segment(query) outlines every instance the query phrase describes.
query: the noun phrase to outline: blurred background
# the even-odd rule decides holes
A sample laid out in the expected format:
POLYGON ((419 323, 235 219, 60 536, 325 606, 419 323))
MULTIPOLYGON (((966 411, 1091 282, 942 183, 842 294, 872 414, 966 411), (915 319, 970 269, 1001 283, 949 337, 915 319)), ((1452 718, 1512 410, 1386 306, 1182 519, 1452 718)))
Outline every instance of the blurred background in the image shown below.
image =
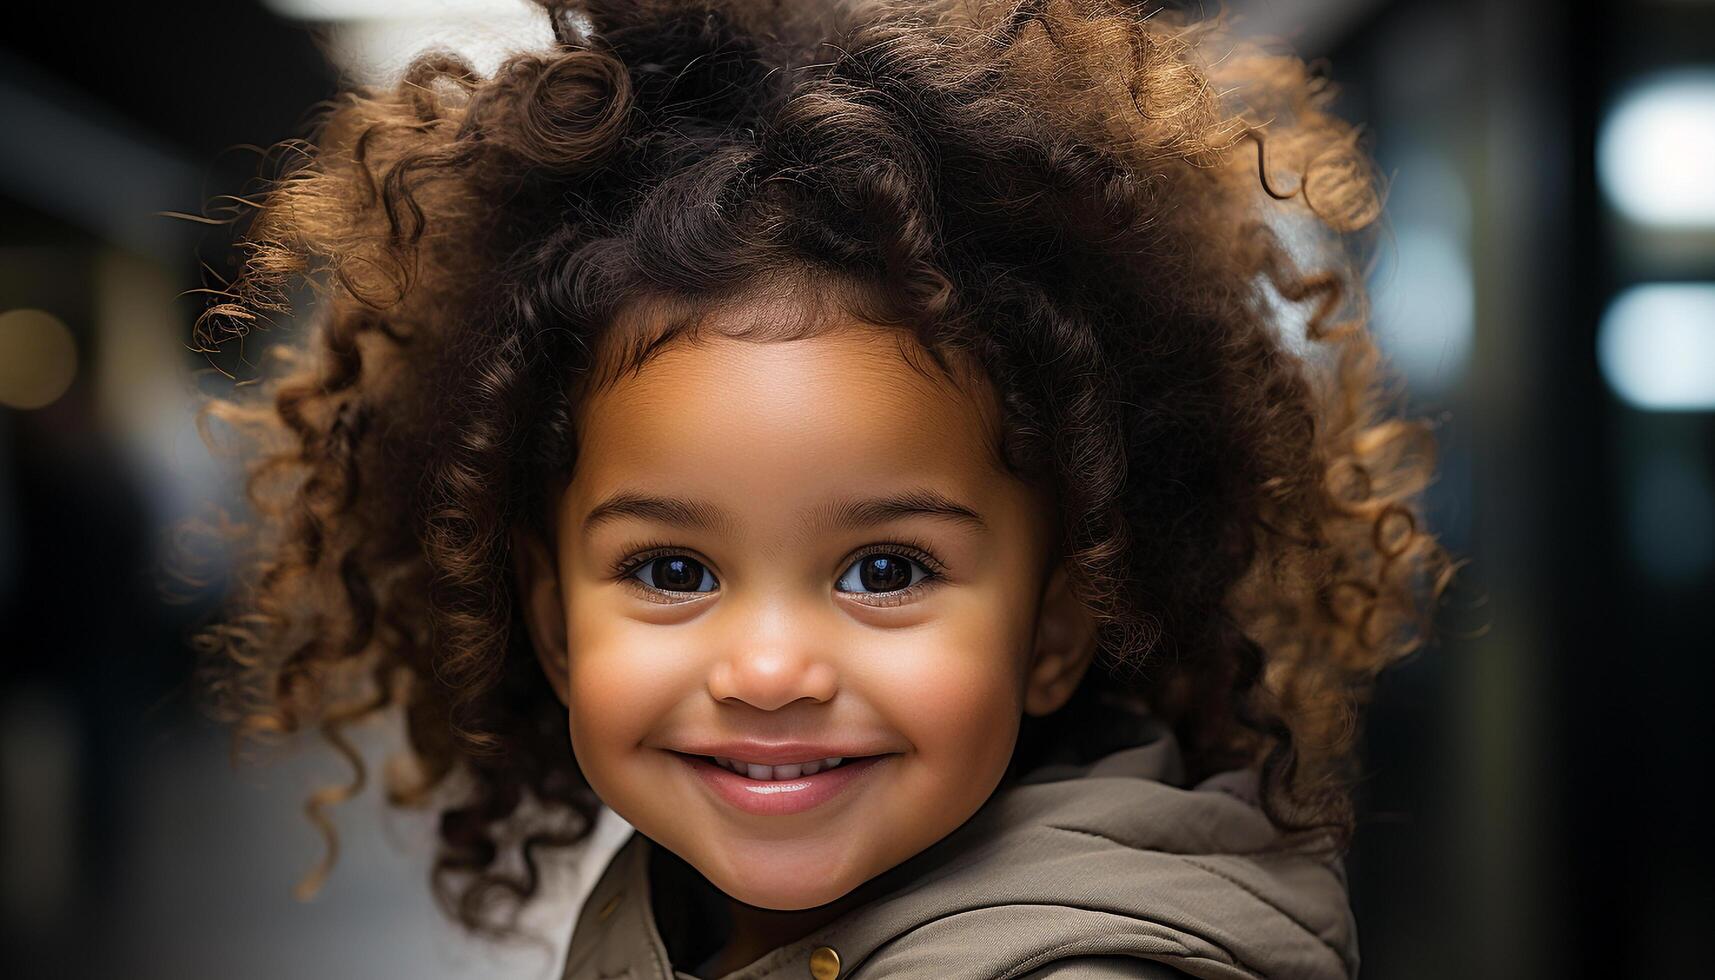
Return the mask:
MULTIPOLYGON (((1366 978, 1671 977, 1706 974, 1711 860, 1701 800, 1711 771, 1711 606, 1715 604, 1715 1, 1607 3, 1596 16, 1555 0, 1234 0, 1246 32, 1284 37, 1304 56, 1328 58, 1344 116, 1362 121, 1391 186, 1387 239, 1373 277, 1377 333, 1407 382, 1413 411, 1441 420, 1442 465, 1430 507, 1449 548, 1471 560, 1445 639, 1384 676, 1369 717, 1360 830, 1349 863, 1366 978)), ((195 713, 184 632, 207 606, 161 604, 151 581, 165 526, 229 488, 191 425, 196 394, 230 383, 189 347, 200 286, 233 268, 223 229, 165 217, 253 191, 261 147, 305 134, 306 110, 345 83, 382 80, 428 43, 452 45, 488 69, 508 50, 547 43, 546 26, 517 0, 226 0, 162 5, 43 6, 0 40, 0 720, 0 971, 8 976, 194 978, 554 976, 574 913, 593 876, 568 878, 534 916, 542 943, 495 948, 463 938, 435 912, 425 882, 434 824, 426 815, 384 813, 375 792, 334 812, 346 845, 332 881, 308 904, 289 894, 322 845, 299 811, 306 791, 345 773, 315 741, 267 766, 229 767, 225 735, 195 713)), ((608 850, 628 829, 613 817, 590 847, 608 850)))

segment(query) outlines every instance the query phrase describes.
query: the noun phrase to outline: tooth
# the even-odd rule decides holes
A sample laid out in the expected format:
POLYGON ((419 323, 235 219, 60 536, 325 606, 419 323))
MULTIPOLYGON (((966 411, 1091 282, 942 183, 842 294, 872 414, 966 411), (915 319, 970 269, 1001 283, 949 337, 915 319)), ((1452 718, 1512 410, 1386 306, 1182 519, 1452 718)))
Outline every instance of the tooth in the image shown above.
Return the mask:
POLYGON ((747 763, 741 760, 722 757, 709 757, 718 764, 741 775, 760 781, 793 779, 832 769, 846 761, 846 757, 831 757, 797 764, 774 766, 747 763))

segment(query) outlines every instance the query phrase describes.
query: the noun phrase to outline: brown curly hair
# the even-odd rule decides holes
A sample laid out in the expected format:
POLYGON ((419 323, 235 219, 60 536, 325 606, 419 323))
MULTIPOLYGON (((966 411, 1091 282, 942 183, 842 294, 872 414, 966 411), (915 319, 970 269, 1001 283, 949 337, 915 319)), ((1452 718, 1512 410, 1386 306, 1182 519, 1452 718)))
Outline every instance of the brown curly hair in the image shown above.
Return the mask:
POLYGON ((833 295, 873 324, 910 330, 927 350, 976 357, 1002 397, 1006 465, 1054 487, 1075 590, 1100 621, 1100 653, 1071 707, 1024 724, 1014 766, 1087 737, 1077 705, 1118 691, 1142 700, 1179 734, 1191 778, 1236 766, 1258 767, 1266 812, 1278 827, 1346 845, 1357 714, 1378 671, 1427 640, 1434 606, 1455 566, 1419 520, 1435 447, 1427 424, 1393 417, 1385 372, 1368 333, 1360 267, 1381 213, 1381 186, 1356 129, 1332 114, 1330 84, 1297 57, 1235 38, 1229 21, 1110 0, 853 0, 843 3, 589 0, 543 3, 556 37, 552 50, 515 54, 488 78, 451 53, 423 53, 392 88, 350 91, 324 107, 312 141, 294 141, 240 225, 241 270, 199 317, 195 337, 211 353, 290 312, 296 288, 316 293, 302 344, 272 344, 273 371, 198 415, 212 447, 224 422, 248 461, 249 517, 201 519, 183 528, 238 544, 240 573, 219 617, 195 634, 213 704, 245 740, 317 727, 355 767, 353 781, 315 794, 307 806, 329 849, 304 886, 313 889, 337 854, 325 808, 362 790, 366 769, 342 731, 353 721, 401 708, 409 746, 388 777, 391 802, 441 808, 435 895, 472 931, 506 933, 538 887, 538 848, 586 839, 599 806, 570 752, 564 710, 531 654, 514 593, 508 530, 522 521, 542 530, 551 490, 571 477, 577 395, 620 314, 646 298, 673 312, 655 334, 628 339, 618 361, 636 366, 718 304, 786 283, 833 295))

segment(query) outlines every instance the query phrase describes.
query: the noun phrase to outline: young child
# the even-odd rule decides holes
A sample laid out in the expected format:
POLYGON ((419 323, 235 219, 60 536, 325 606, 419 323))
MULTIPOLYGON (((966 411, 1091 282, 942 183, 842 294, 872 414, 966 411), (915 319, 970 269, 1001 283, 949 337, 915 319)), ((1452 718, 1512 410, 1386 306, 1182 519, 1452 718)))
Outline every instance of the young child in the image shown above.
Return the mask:
POLYGON ((365 769, 342 732, 356 720, 402 711, 410 747, 388 774, 390 801, 441 809, 435 892, 467 928, 503 934, 538 891, 538 857, 586 839, 603 804, 636 828, 596 883, 571 933, 565 978, 1352 978, 1359 956, 1340 860, 1350 834, 1355 717, 1376 672, 1420 644, 1451 563, 1417 516, 1433 446, 1422 424, 1390 417, 1356 263, 1381 210, 1378 181, 1353 128, 1328 112, 1329 88, 1296 58, 1235 40, 1224 23, 1116 0, 799 3, 591 0, 547 6, 555 48, 516 55, 486 78, 449 54, 424 54, 393 89, 347 93, 254 204, 242 272, 198 323, 205 344, 237 343, 306 285, 319 290, 305 346, 271 348, 285 366, 207 413, 249 435, 251 519, 213 525, 244 546, 245 570, 221 619, 199 633, 219 706, 249 736, 317 729, 357 767, 355 779, 310 801, 334 853, 325 807, 361 790, 365 769))

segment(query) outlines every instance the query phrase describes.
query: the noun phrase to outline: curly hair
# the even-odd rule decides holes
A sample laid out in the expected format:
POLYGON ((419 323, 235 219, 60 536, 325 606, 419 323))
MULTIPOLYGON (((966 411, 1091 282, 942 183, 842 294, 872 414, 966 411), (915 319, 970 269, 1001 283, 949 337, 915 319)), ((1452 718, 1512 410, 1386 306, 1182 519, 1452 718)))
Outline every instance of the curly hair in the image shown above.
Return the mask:
POLYGON ((1298 57, 1235 36, 1229 21, 1111 0, 857 0, 828 4, 716 0, 544 2, 553 48, 516 54, 485 78, 453 53, 425 52, 392 87, 350 90, 324 106, 311 141, 295 141, 241 220, 239 272, 197 318, 196 341, 212 353, 293 312, 294 289, 314 293, 300 343, 274 343, 266 376, 198 413, 211 448, 225 422, 246 462, 248 515, 193 522, 237 548, 239 572, 219 614, 195 633, 211 704, 244 741, 317 728, 354 766, 353 780, 315 793, 306 808, 327 839, 326 857, 301 886, 313 891, 338 853, 326 808, 362 790, 365 763, 342 732, 355 720, 402 711, 409 741, 386 782, 391 803, 439 807, 441 848, 431 877, 443 909, 476 933, 506 934, 539 885, 539 849, 587 839, 600 804, 571 754, 563 708, 531 653, 514 591, 508 530, 536 526, 574 466, 578 389, 605 361, 635 367, 719 305, 778 288, 818 293, 878 326, 910 331, 924 349, 975 358, 1002 397, 1006 466, 1052 487, 1073 588, 1099 621, 1099 653, 1070 709, 1024 721, 1014 765, 1087 737, 1076 705, 1120 691, 1167 719, 1181 740, 1190 777, 1245 765, 1258 769, 1265 812, 1283 832, 1348 844, 1358 715, 1378 672, 1429 640, 1436 601, 1456 566, 1420 520, 1435 449, 1428 423, 1396 417, 1394 389, 1368 332, 1361 266, 1382 212, 1382 186, 1356 129, 1332 113, 1333 86, 1298 57), (668 314, 619 348, 615 323, 645 302, 668 314))

